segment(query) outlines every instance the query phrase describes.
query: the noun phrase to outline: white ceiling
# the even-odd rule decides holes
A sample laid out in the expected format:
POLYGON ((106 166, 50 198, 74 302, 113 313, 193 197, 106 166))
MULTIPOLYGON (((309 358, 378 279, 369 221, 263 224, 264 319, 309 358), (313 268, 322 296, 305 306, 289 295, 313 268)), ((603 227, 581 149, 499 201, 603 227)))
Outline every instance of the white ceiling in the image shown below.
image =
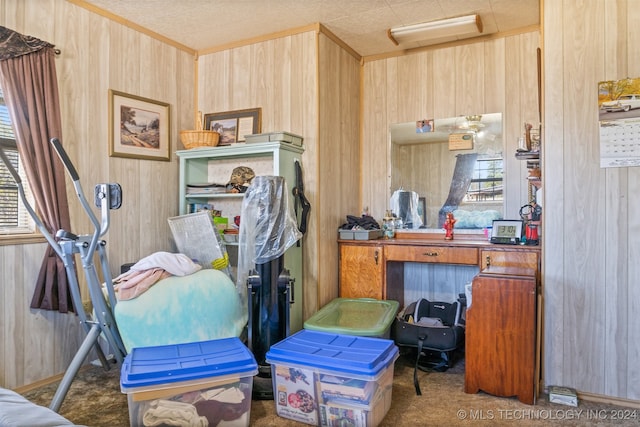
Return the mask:
MULTIPOLYGON (((512 31, 539 24, 539 0, 181 0, 86 0, 84 1, 197 51, 320 22, 361 56, 366 56, 398 51, 418 47, 417 43, 395 46, 387 36, 387 29, 394 27, 477 13, 481 16, 484 28, 483 34, 512 31)), ((439 40, 425 44, 441 43, 452 40, 439 40)))

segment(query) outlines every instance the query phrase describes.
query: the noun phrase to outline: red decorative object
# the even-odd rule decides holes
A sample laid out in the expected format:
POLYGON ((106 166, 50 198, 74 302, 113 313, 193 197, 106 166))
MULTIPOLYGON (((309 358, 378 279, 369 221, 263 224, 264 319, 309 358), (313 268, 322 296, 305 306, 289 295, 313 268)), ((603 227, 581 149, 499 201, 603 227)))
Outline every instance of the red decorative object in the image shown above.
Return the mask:
POLYGON ((448 212, 446 215, 446 219, 444 224, 444 228, 446 232, 445 236, 445 240, 453 240, 453 235, 454 225, 456 221, 454 217, 452 212, 448 212))

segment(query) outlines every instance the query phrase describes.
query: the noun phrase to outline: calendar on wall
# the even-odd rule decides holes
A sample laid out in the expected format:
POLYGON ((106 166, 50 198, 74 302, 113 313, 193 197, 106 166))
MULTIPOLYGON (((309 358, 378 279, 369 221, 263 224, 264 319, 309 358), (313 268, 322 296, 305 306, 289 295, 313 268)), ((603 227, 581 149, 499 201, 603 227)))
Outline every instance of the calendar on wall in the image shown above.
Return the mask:
POLYGON ((611 81, 603 81, 598 83, 599 124, 600 139, 600 168, 640 166, 640 78, 611 81))
POLYGON ((640 166, 640 117, 633 119, 623 119, 612 121, 600 122, 600 165, 602 168, 640 166))

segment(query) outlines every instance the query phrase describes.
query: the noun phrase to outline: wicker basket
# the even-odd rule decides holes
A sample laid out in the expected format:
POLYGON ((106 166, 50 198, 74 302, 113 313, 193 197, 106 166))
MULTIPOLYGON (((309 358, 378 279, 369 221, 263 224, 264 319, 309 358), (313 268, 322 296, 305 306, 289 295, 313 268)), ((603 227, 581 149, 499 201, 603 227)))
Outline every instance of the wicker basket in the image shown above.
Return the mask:
POLYGON ((184 130, 180 132, 181 140, 186 149, 190 149, 202 147, 213 147, 217 146, 219 142, 220 136, 219 132, 214 131, 202 130, 184 130))

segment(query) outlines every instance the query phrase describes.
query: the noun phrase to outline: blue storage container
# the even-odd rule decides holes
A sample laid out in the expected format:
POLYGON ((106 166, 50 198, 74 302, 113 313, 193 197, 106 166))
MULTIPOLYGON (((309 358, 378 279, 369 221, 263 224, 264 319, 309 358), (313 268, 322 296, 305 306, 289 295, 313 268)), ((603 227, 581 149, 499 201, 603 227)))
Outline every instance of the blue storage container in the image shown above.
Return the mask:
POLYGON ((139 348, 134 348, 126 357, 121 370, 121 390, 128 395, 130 422, 131 426, 168 424, 173 426, 177 422, 188 422, 200 418, 206 418, 209 425, 216 425, 221 421, 234 421, 235 425, 249 425, 253 377, 258 372, 256 360, 239 338, 230 338, 191 343, 139 348), (161 418, 170 412, 172 417, 187 417, 187 420, 161 418))
POLYGON ((398 349, 392 340, 307 330, 302 330, 272 346, 266 355, 266 361, 271 364, 276 410, 279 416, 314 425, 328 426, 347 417, 352 425, 360 427, 376 426, 382 421, 390 406, 394 363, 398 356, 398 349))

